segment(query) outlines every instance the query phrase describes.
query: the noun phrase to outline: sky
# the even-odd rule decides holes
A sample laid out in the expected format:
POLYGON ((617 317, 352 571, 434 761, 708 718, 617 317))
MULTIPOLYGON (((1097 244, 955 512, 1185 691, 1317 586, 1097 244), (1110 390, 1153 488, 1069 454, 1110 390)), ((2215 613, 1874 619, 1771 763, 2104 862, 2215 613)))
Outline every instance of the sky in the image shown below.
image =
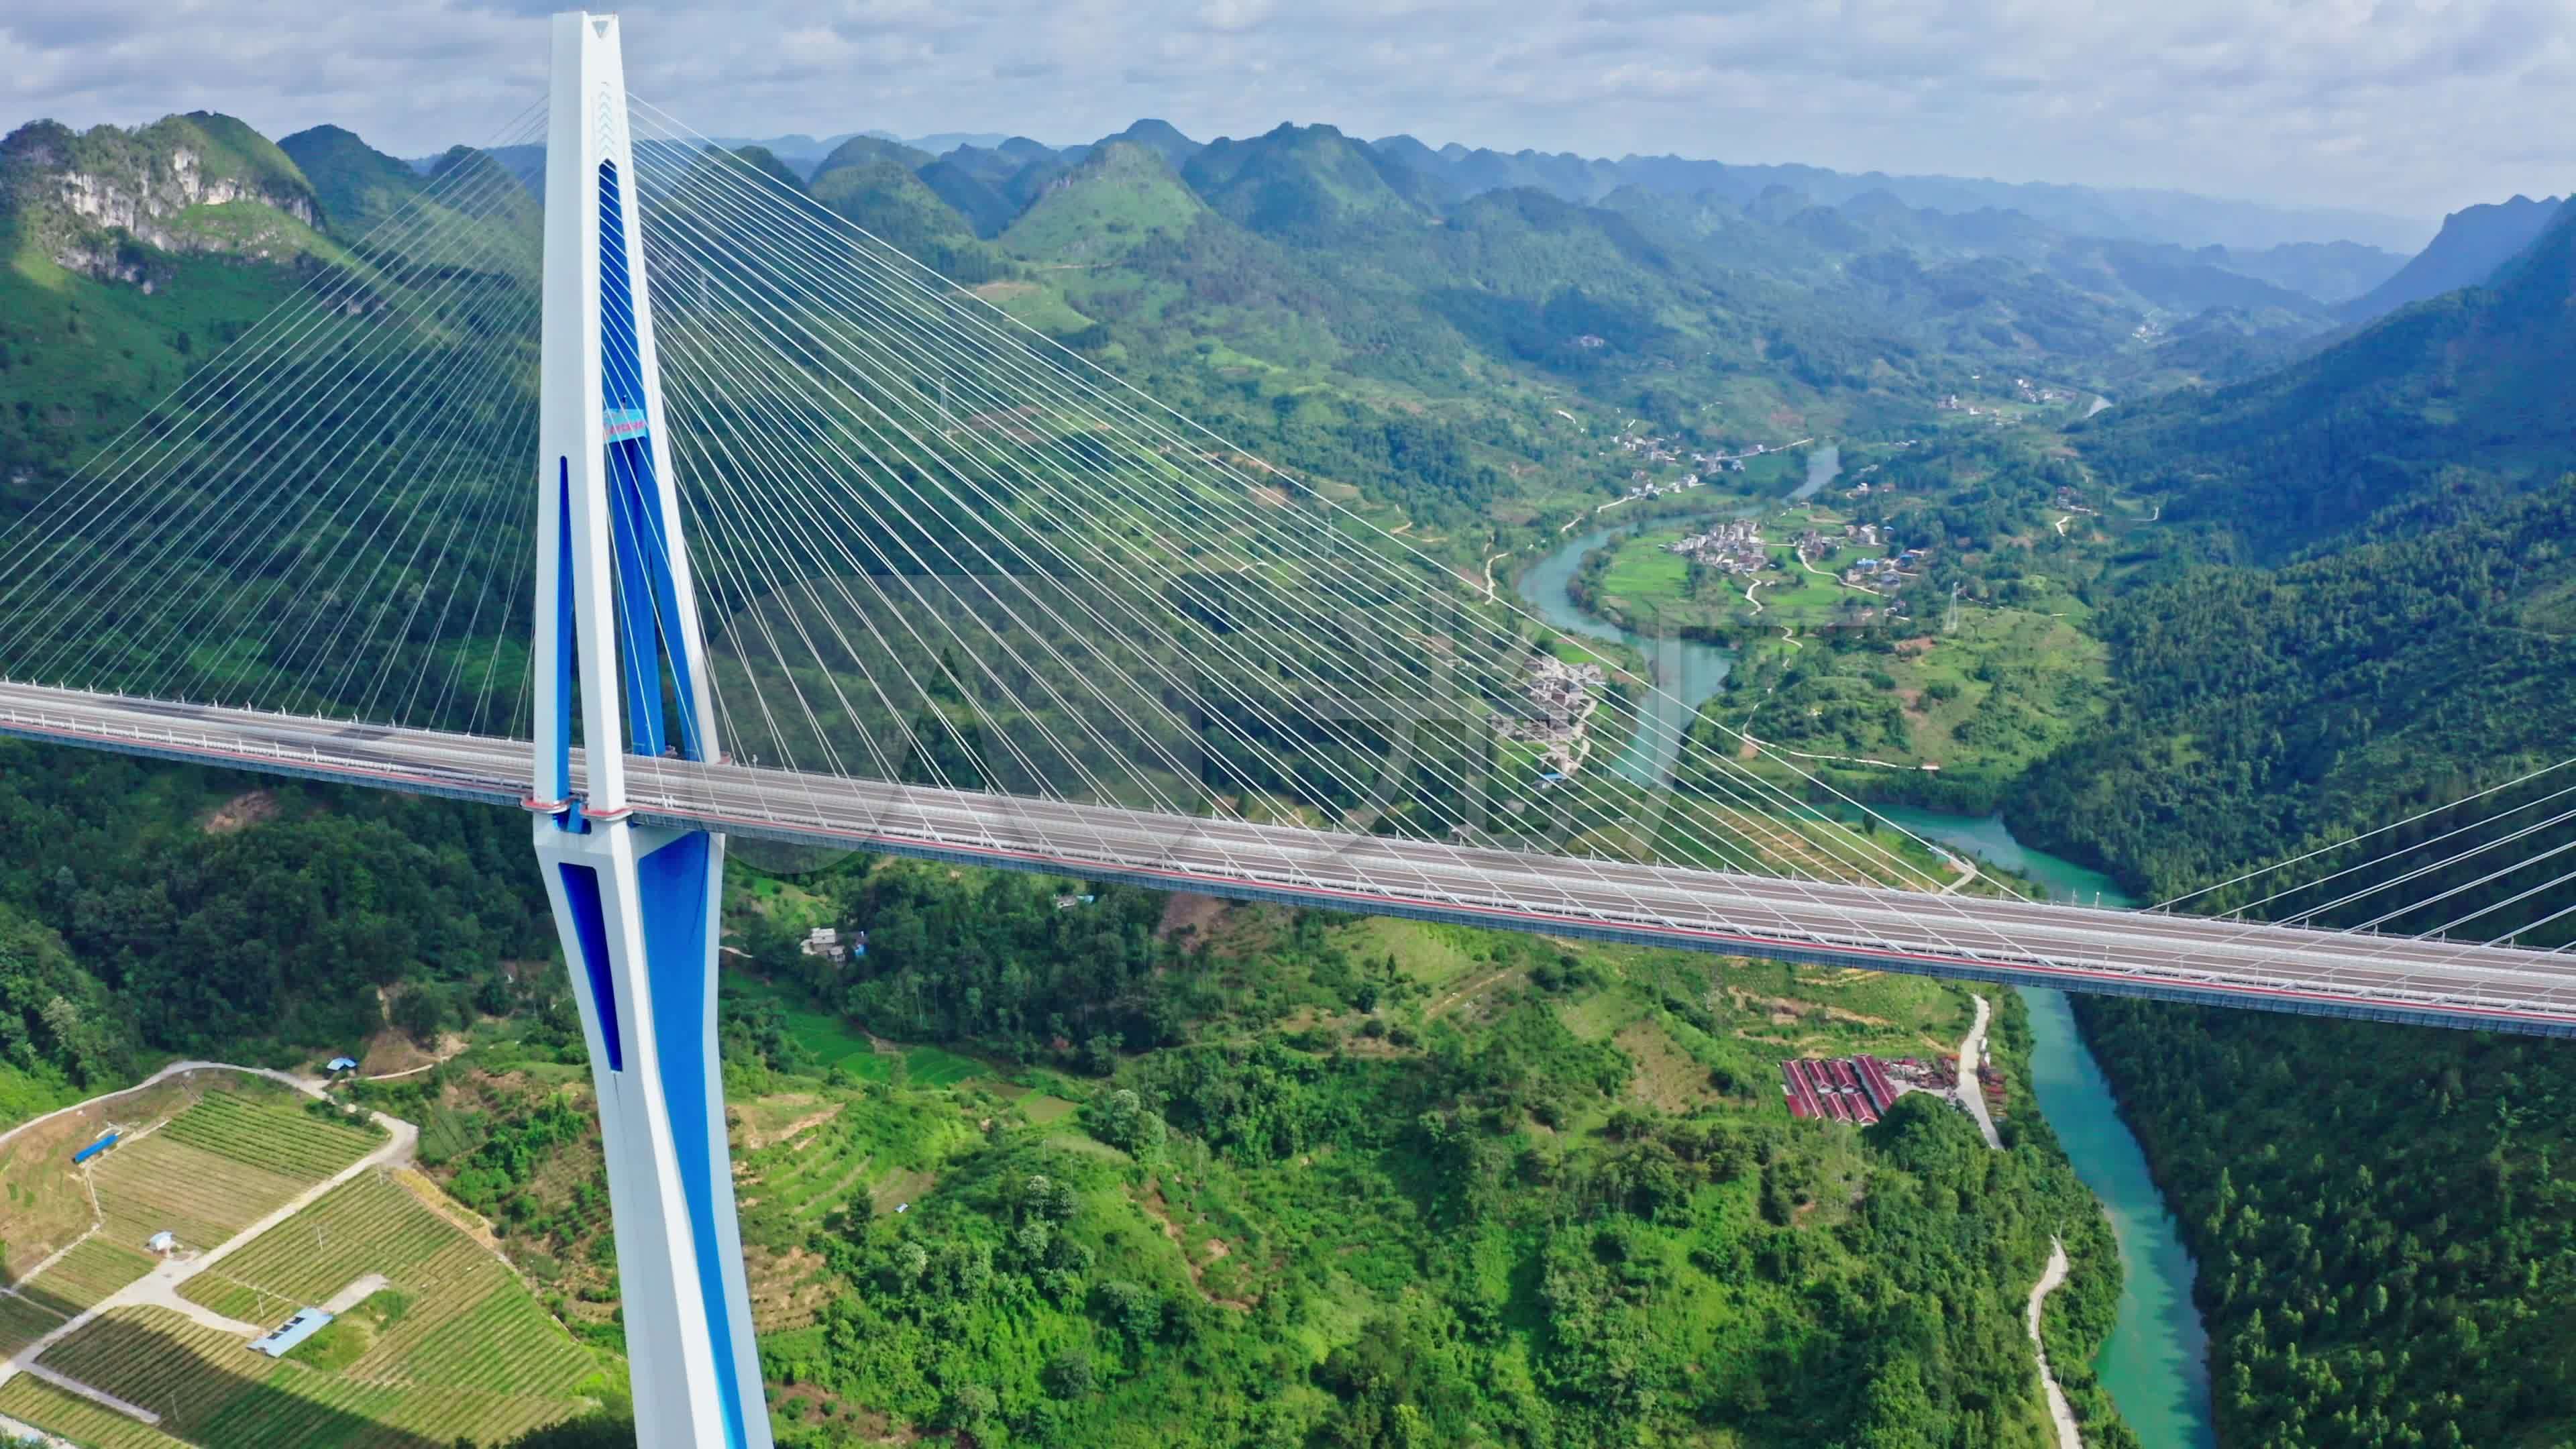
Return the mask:
MULTIPOLYGON (((622 10, 630 90, 708 134, 1016 132, 1059 144, 1093 139, 1150 114, 1202 139, 1320 120, 1354 134, 1615 156, 1632 152, 1881 171, 2152 187, 2428 219, 2467 204, 2576 186, 2576 10, 2569 0, 1392 0, 746 0, 720 7, 645 0, 622 10)), ((405 156, 484 139, 543 93, 548 5, 532 0, 93 0, 28 2, 0 12, 0 122, 137 123, 191 108, 230 112, 272 136, 330 121, 405 156)))

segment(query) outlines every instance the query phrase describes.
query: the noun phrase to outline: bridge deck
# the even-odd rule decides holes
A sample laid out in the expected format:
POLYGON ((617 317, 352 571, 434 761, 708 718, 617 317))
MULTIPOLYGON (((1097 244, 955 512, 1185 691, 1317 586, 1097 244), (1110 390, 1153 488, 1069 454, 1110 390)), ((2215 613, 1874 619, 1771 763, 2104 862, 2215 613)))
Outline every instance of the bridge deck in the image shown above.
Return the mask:
MULTIPOLYGON (((2378 1020, 2576 1037, 2576 960, 2540 951, 2228 922, 2205 918, 1804 882, 1163 815, 726 765, 630 759, 627 778, 637 818, 651 823, 1284 902, 1757 957, 2378 1020)), ((531 744, 0 683, 0 735, 517 806, 531 780, 531 744)))

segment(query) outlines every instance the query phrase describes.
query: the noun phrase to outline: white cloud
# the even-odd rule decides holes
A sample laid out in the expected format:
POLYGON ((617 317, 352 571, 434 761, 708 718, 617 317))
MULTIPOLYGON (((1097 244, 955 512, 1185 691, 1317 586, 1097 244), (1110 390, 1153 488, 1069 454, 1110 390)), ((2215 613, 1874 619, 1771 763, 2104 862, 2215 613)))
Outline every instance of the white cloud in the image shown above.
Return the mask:
MULTIPOLYGON (((1091 138, 1154 114, 1196 135, 1249 134, 1288 119, 1329 121, 1353 133, 1594 154, 1665 152, 1870 169, 2157 186, 2420 215, 2576 182, 2576 114, 2561 102, 2576 63, 2576 9, 2554 0, 1951 0, 1375 0, 797 0, 706 7, 642 0, 624 8, 633 87, 708 133, 1017 131, 1060 142, 1091 138)), ((539 0, 385 0, 381 3, 87 0, 79 7, 26 5, 0 21, 0 118, 133 122, 200 107, 234 112, 274 135, 329 120, 405 155, 484 135, 539 94, 545 37, 539 0)))

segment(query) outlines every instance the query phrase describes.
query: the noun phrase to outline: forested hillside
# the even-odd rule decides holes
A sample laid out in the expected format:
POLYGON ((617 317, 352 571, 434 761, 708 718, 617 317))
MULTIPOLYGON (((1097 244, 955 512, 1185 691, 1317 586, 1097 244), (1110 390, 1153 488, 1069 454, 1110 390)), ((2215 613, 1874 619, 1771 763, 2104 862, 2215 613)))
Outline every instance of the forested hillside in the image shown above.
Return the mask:
POLYGON ((2104 726, 2047 760, 2018 799, 2013 816, 2041 840, 2115 865, 2139 894, 2156 900, 2441 804, 2565 756, 2576 731, 2576 705, 2560 685, 2576 667, 2576 555, 2576 476, 2431 532, 2356 545, 2279 569, 2203 567, 2123 592, 2098 617, 2119 692, 2104 726))
POLYGON ((2212 391, 2184 390, 2097 421, 2077 437, 2087 457, 2120 487, 2165 497, 2168 518, 2205 530, 2208 550, 2266 559, 2370 530, 2382 535, 2424 530, 2553 479, 2576 461, 2576 417, 2563 382, 2576 362, 2576 329, 2568 325, 2570 298, 2576 298, 2576 215, 2563 215, 2486 286, 2474 286, 2407 307, 2316 356, 2261 378, 2212 391))
MULTIPOLYGON (((2046 1445, 2019 1305, 2057 1233, 2079 1269, 2050 1312, 2051 1347, 2098 1444, 2132 1444, 2084 1369, 2116 1291, 2108 1232, 2023 1093, 2008 1099, 2007 1149, 1989 1151, 1963 1113, 1919 1095, 1867 1130, 1790 1121, 1777 1107, 1777 1058, 1807 1050, 1931 1050, 1965 1028, 1962 998, 1931 982, 1830 978, 1781 968, 1182 899, 860 858, 789 877, 739 872, 727 905, 749 958, 728 992, 728 1085, 743 1122, 744 1219, 784 1444, 839 1445, 877 1426, 1059 1445, 1781 1444, 2046 1445), (817 919, 866 933, 867 954, 841 963, 797 952, 798 927, 817 919), (947 1041, 948 1051, 894 1054, 853 1028, 947 1041)), ((470 1053, 435 1081, 370 1090, 369 1100, 415 1115, 467 1104, 489 1143, 446 1167, 503 1207, 523 1260, 560 1273, 597 1249, 558 1174, 499 1168, 519 1130, 470 1053)), ((2016 1004, 2003 997, 2001 1062, 2018 1083, 2027 1042, 2016 1004)), ((490 1072, 532 1071, 526 1042, 489 1048, 490 1072)))
POLYGON ((2559 1172, 2576 1149, 2566 1126, 2576 1078, 2561 1043, 2085 999, 2078 1008, 2198 1262, 2198 1296, 2212 1331, 2214 1400, 2224 1444, 2300 1449, 2337 1445, 2437 1446, 2554 1444, 2576 1431, 2576 1372, 2566 1326, 2576 1303, 2569 1237, 2576 1189, 2559 1172))

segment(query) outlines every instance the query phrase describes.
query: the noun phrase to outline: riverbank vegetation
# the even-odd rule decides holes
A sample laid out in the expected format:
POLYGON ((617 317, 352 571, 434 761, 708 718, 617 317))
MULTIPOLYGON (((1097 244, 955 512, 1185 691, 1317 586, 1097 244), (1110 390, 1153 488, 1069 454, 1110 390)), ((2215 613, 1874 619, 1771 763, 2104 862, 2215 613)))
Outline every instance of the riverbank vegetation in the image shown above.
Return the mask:
POLYGON ((2564 1352, 2565 1324, 2576 1309, 2569 1189, 2556 1168, 2576 1153, 2561 1104, 2576 1100, 2576 1075, 2555 1043, 2103 1000, 2082 999, 2078 1012, 2198 1262, 2197 1299, 2211 1329, 2214 1408, 2223 1444, 2292 1448, 2352 1444, 2431 1446, 2559 1443, 2576 1431, 2576 1377, 2564 1352))

